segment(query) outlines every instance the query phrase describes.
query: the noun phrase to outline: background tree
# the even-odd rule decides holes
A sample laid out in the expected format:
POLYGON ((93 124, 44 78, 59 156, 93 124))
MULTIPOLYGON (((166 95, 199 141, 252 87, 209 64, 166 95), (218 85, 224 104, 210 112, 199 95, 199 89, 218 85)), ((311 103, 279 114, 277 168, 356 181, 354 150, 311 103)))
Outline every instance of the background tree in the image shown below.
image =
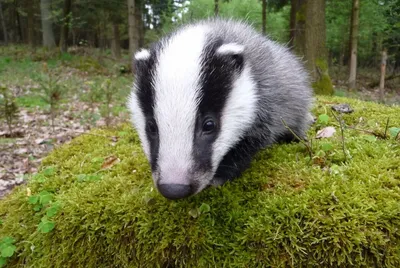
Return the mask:
POLYGON ((5 46, 6 45, 8 44, 8 38, 7 34, 8 35, 6 26, 4 17, 3 12, 2 4, 2 0, 0 0, 0 17, 3 33, 5 46))
POLYGON ((267 10, 267 0, 262 0, 262 32, 265 36, 266 32, 266 26, 267 10))
POLYGON ((298 0, 291 2, 292 13, 296 14, 296 16, 290 18, 296 20, 291 22, 291 27, 290 31, 296 31, 292 35, 297 53, 304 56, 306 61, 306 66, 310 73, 313 81, 313 87, 316 93, 323 94, 333 94, 333 87, 328 73, 326 40, 325 9, 325 0, 298 0))
POLYGON ((32 47, 36 46, 35 45, 34 37, 34 33, 35 27, 34 29, 35 23, 34 18, 34 14, 35 6, 34 8, 35 0, 26 0, 26 4, 25 8, 27 15, 27 43, 32 47))
POLYGON ((356 86, 356 80, 357 58, 357 42, 358 38, 359 16, 359 0, 353 0, 352 12, 351 21, 350 44, 351 57, 350 61, 350 65, 349 86, 348 84, 349 89, 354 89, 356 86))
POLYGON ((50 48, 54 47, 55 46, 55 42, 54 37, 52 26, 52 20, 51 9, 50 4, 51 6, 51 0, 40 0, 41 20, 42 26, 43 46, 50 48))
POLYGON ((62 12, 63 15, 61 21, 61 27, 60 42, 59 44, 61 52, 67 52, 68 48, 68 43, 67 45, 69 29, 69 24, 71 16, 71 12, 72 0, 64 0, 63 13, 62 12))
POLYGON ((128 6, 128 20, 129 26, 128 30, 129 36, 129 57, 132 58, 132 57, 137 50, 138 48, 138 43, 137 36, 136 31, 137 33, 136 26, 135 7, 135 0, 127 0, 128 6))

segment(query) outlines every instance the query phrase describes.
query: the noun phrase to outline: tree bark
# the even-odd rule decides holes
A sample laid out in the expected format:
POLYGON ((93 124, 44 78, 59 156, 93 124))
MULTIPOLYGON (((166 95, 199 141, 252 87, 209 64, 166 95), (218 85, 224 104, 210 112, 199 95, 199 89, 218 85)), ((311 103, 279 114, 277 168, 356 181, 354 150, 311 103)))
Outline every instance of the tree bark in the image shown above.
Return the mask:
POLYGON ((54 34, 53 31, 52 27, 51 10, 50 12, 51 6, 51 0, 41 0, 40 2, 41 14, 42 33, 43 41, 43 46, 50 48, 56 47, 55 46, 54 34))
POLYGON ((380 101, 383 102, 384 102, 384 89, 385 77, 386 69, 387 57, 387 53, 385 49, 383 52, 382 50, 381 68, 381 74, 379 90, 380 94, 380 101))
POLYGON ((291 30, 295 32, 294 39, 295 52, 305 57, 305 63, 313 81, 313 87, 316 94, 327 94, 329 95, 333 93, 333 87, 328 72, 326 40, 325 9, 325 0, 292 0, 292 12, 295 16, 295 23, 291 23, 293 28, 291 30))
POLYGON ((7 30, 3 14, 2 6, 1 4, 2 0, 0 0, 0 18, 2 26, 3 33, 4 37, 4 42, 6 46, 8 43, 8 37, 7 30))
POLYGON ((112 27, 113 37, 111 45, 111 48, 112 54, 114 58, 119 59, 121 58, 120 39, 119 28, 119 24, 115 23, 113 23, 112 27))
POLYGON ((32 47, 34 47, 35 44, 34 39, 34 1, 32 0, 26 0, 26 6, 25 6, 27 14, 27 43, 32 47))
POLYGON ((18 41, 23 42, 25 41, 25 38, 23 30, 21 21, 21 17, 18 11, 18 0, 15 0, 14 4, 15 6, 16 24, 16 29, 19 37, 18 41))
POLYGON ((143 21, 142 12, 142 6, 136 4, 135 9, 135 14, 136 22, 135 20, 136 26, 136 40, 137 38, 138 47, 142 47, 144 44, 144 35, 145 29, 143 21))
POLYGON ((135 0, 127 0, 128 8, 128 17, 129 25, 128 29, 129 39, 129 49, 130 59, 134 59, 133 58, 134 53, 138 50, 137 27, 136 29, 135 7, 135 0))
POLYGON ((63 17, 63 21, 61 26, 61 30, 60 39, 59 45, 61 52, 67 52, 68 50, 68 39, 69 29, 69 25, 71 14, 71 12, 72 0, 64 0, 63 17))
POLYGON ((214 16, 218 16, 219 14, 219 0, 214 0, 214 16))
POLYGON ((262 0, 262 32, 265 36, 266 32, 266 18, 267 20, 266 16, 267 4, 267 0, 262 0))
POLYGON ((357 58, 357 45, 358 37, 359 15, 359 0, 353 0, 353 3, 351 20, 350 49, 351 53, 350 64, 350 72, 348 84, 348 88, 351 90, 356 88, 356 80, 357 58))

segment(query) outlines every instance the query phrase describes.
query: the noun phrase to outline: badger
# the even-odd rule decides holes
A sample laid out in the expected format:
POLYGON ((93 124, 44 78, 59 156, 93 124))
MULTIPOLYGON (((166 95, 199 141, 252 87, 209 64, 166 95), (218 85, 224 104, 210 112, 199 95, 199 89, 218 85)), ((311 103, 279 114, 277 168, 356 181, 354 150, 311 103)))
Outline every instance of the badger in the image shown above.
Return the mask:
POLYGON ((150 164, 154 184, 157 190, 167 199, 174 200, 192 196, 211 186, 219 186, 230 180, 239 177, 243 171, 250 167, 251 160, 258 151, 275 143, 295 140, 295 137, 305 137, 310 123, 310 109, 313 102, 313 95, 309 83, 309 77, 300 60, 288 49, 256 31, 251 25, 245 22, 232 19, 212 18, 184 24, 147 48, 139 50, 134 56, 133 63, 136 76, 127 105, 131 114, 132 122, 137 132, 144 152, 150 164))

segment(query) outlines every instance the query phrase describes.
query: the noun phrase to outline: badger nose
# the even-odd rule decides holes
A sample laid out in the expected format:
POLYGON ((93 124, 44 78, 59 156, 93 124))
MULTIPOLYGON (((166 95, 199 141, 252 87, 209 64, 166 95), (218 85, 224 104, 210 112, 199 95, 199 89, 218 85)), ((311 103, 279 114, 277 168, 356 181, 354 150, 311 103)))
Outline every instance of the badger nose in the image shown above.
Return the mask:
POLYGON ((162 195, 167 198, 173 200, 184 198, 189 196, 192 192, 190 185, 178 184, 159 184, 158 187, 159 190, 162 195))

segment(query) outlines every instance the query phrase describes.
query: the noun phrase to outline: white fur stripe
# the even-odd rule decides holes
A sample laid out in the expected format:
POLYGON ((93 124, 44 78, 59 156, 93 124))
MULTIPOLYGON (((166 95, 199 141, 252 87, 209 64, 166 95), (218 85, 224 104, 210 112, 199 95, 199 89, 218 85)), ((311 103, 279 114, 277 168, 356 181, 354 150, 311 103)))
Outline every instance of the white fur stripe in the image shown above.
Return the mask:
POLYGON ((201 56, 205 43, 207 30, 204 26, 188 27, 175 34, 165 45, 159 56, 158 66, 156 66, 155 81, 155 115, 159 130, 159 153, 158 164, 162 177, 161 179, 163 183, 172 183, 187 184, 188 176, 193 164, 192 153, 196 115, 198 104, 198 99, 200 92, 199 78, 200 76, 201 56))
POLYGON ((250 70, 248 66, 245 66, 241 75, 235 82, 223 110, 221 120, 221 130, 219 136, 213 146, 213 165, 214 171, 217 169, 218 165, 226 153, 238 142, 255 120, 257 105, 257 97, 255 87, 255 83, 250 75, 250 70))
POLYGON ((135 126, 137 130, 137 132, 141 141, 144 152, 149 161, 150 161, 150 148, 148 140, 146 136, 145 125, 146 125, 145 118, 145 117, 140 107, 138 97, 136 93, 137 88, 133 88, 132 92, 129 96, 127 106, 128 104, 129 111, 131 111, 132 118, 132 122, 135 126))
POLYGON ((219 47, 216 52, 218 54, 224 55, 235 54, 239 54, 243 53, 244 49, 244 46, 234 43, 230 43, 228 44, 224 44, 219 47))

